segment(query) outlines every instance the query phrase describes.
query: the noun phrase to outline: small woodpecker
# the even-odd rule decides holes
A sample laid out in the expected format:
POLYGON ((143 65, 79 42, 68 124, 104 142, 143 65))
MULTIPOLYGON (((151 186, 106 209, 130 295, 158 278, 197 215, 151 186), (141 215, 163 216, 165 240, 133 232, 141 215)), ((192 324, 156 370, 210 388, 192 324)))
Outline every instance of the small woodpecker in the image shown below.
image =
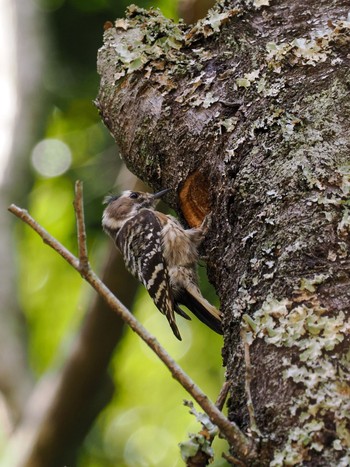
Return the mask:
POLYGON ((145 286, 158 309, 165 315, 175 336, 181 341, 181 336, 175 321, 175 312, 187 319, 191 319, 179 306, 184 305, 204 323, 217 333, 222 334, 220 312, 203 297, 199 289, 197 272, 198 248, 204 238, 204 227, 184 229, 174 217, 155 210, 156 205, 162 196, 171 190, 167 189, 154 194, 132 191, 125 191, 119 196, 109 196, 105 198, 106 207, 103 213, 102 222, 103 229, 113 240, 123 256, 127 269, 145 286))

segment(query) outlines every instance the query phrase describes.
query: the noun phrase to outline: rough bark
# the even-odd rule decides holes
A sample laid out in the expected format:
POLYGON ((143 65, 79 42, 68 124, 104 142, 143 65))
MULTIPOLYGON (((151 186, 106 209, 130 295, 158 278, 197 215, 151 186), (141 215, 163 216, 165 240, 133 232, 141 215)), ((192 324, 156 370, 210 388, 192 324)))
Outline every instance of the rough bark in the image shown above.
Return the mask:
POLYGON ((350 461, 349 404, 349 321, 350 299, 349 256, 350 130, 349 67, 350 23, 346 21, 349 7, 346 1, 309 0, 307 8, 302 0, 256 1, 219 2, 206 18, 192 28, 173 24, 155 12, 129 7, 127 18, 108 25, 99 54, 100 90, 97 102, 101 115, 114 137, 130 170, 156 189, 170 187, 174 189, 168 201, 191 226, 199 224, 208 212, 212 212, 211 228, 205 243, 209 275, 220 297, 224 328, 224 361, 231 386, 229 415, 245 432, 250 430, 246 385, 246 362, 241 336, 243 328, 250 351, 250 389, 257 425, 261 433, 258 457, 248 465, 348 465, 350 461))

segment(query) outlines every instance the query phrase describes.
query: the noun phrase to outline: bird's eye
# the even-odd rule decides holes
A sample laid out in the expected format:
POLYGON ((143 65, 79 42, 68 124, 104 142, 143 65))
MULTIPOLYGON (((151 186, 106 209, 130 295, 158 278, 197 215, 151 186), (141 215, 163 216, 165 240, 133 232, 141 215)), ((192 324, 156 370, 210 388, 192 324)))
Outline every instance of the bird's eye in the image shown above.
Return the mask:
POLYGON ((130 198, 135 199, 139 197, 139 194, 135 192, 132 192, 129 196, 130 198))

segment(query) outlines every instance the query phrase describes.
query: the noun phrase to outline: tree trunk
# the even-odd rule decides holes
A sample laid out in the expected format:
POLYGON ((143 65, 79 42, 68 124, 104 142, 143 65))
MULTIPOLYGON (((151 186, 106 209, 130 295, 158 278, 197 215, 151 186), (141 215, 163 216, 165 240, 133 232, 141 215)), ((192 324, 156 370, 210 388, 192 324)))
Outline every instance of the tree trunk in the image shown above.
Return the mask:
POLYGON ((107 26, 98 61, 101 83, 97 104, 102 117, 118 144, 129 168, 156 189, 170 187, 174 190, 167 200, 190 226, 198 225, 208 212, 212 212, 211 228, 204 245, 209 275, 220 297, 224 331, 224 361, 231 386, 228 417, 259 440, 258 455, 249 465, 273 465, 344 466, 350 463, 349 311, 350 285, 349 271, 350 115, 350 77, 349 68, 350 22, 346 21, 349 8, 348 1, 301 1, 221 1, 193 28, 174 24, 156 12, 130 7, 125 18, 107 26), (248 409, 247 385, 249 385, 254 413, 248 409), (251 426, 254 414, 258 430, 251 426))

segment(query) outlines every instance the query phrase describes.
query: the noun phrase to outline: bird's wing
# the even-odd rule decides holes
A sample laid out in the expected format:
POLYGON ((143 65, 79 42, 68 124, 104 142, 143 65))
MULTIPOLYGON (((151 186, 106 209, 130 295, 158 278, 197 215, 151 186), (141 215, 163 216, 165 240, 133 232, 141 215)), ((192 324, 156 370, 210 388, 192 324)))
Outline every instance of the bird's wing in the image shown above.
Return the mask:
POLYGON ((214 331, 219 334, 223 334, 220 315, 217 309, 208 302, 194 286, 190 289, 181 289, 178 293, 176 297, 177 306, 179 309, 179 304, 185 305, 197 318, 209 327, 214 331))
POLYGON ((184 305, 199 319, 217 333, 222 334, 221 316, 220 312, 203 297, 197 284, 197 277, 196 272, 194 269, 178 266, 176 273, 177 277, 182 279, 177 283, 177 287, 173 287, 174 293, 175 306, 179 307, 180 304, 184 305))
POLYGON ((124 224, 120 230, 116 238, 116 243, 124 258, 126 266, 132 274, 136 277, 143 283, 158 309, 166 316, 175 336, 180 340, 182 339, 175 321, 174 308, 174 300, 170 285, 168 272, 162 252, 162 240, 161 235, 162 227, 155 213, 151 210, 147 209, 143 209, 135 216, 124 224))

